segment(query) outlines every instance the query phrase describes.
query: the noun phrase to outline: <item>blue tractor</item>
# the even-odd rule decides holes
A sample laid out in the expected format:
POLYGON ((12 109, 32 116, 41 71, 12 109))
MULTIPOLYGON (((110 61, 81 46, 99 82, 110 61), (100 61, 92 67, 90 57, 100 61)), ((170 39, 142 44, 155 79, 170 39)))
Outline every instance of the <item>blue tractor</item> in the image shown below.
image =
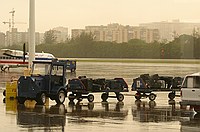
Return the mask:
POLYGON ((33 63, 31 72, 30 76, 21 76, 18 81, 17 92, 18 103, 23 104, 27 99, 34 100, 38 103, 36 104, 40 104, 42 105, 46 103, 46 99, 48 96, 51 100, 55 100, 57 104, 63 104, 65 100, 66 95, 67 97, 66 86, 66 76, 67 64, 67 60, 59 60, 55 59, 57 60, 47 61, 33 61, 33 63))

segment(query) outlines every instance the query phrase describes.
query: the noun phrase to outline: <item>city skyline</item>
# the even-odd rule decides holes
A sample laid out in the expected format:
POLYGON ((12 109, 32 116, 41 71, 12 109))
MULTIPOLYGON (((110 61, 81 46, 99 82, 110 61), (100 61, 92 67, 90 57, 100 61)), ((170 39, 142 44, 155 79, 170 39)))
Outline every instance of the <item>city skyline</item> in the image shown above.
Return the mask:
MULTIPOLYGON (((200 22, 200 17, 198 17, 199 12, 198 10, 198 6, 200 3, 200 1, 196 0, 168 0, 170 1, 150 0, 152 1, 144 0, 139 1, 133 0, 127 0, 123 1, 119 0, 111 0, 107 1, 103 0, 101 1, 87 0, 83 1, 79 0, 74 1, 60 0, 58 2, 54 0, 48 1, 49 0, 36 1, 36 32, 44 32, 55 27, 61 26, 70 28, 69 30, 73 29, 84 28, 89 25, 106 25, 109 23, 119 23, 123 25, 130 25, 137 26, 141 23, 155 22, 164 21, 170 21, 174 19, 179 19, 183 22, 200 22)), ((0 12, 0 32, 4 32, 8 30, 8 25, 2 23, 10 20, 11 18, 11 13, 9 13, 14 7, 15 13, 15 27, 19 29, 19 31, 27 31, 28 27, 29 1, 25 0, 20 0, 16 1, 12 0, 1 0, 4 6, 1 7, 0 12), (22 22, 27 24, 17 24, 17 22, 22 22)))

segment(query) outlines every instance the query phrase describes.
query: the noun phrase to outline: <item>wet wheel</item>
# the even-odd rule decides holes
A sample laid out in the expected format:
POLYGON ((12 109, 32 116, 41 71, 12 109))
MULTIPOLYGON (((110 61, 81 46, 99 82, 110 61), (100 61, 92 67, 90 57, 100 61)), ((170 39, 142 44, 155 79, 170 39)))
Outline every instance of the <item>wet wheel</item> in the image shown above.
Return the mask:
POLYGON ((117 96, 117 100, 121 102, 122 101, 124 100, 124 95, 120 93, 115 96, 117 96))
POLYGON ((75 98, 74 94, 70 94, 68 97, 69 101, 72 102, 73 102, 75 98))
POLYGON ((87 98, 89 102, 93 102, 94 100, 94 95, 90 94, 89 94, 87 98))
POLYGON ((56 100, 55 100, 57 104, 63 104, 65 100, 65 96, 66 98, 65 94, 66 95, 64 90, 60 90, 57 95, 56 100))
POLYGON ((108 97, 108 93, 103 93, 101 96, 102 101, 105 102, 107 101, 108 97))
POLYGON ((36 99, 36 102, 40 105, 44 105, 46 102, 46 94, 45 93, 41 93, 40 95, 39 93, 36 99))
POLYGON ((23 97, 19 97, 17 98, 18 100, 19 105, 20 104, 24 104, 24 103, 26 100, 27 99, 23 97))
POLYGON ((142 99, 141 98, 141 95, 138 91, 135 95, 135 99, 138 100, 142 99))
POLYGON ((152 92, 149 96, 149 100, 154 101, 156 97, 157 96, 153 93, 152 92))
POLYGON ((172 92, 168 94, 168 98, 171 100, 173 100, 175 97, 175 93, 172 93, 172 92))

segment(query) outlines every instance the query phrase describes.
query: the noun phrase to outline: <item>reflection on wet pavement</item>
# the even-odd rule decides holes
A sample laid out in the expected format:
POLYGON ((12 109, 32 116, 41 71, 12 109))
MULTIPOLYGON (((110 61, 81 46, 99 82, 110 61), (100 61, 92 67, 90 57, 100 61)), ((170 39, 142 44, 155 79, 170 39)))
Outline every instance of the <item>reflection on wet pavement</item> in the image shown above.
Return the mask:
MULTIPOLYGON (((85 100, 78 102, 71 102, 66 98, 64 105, 55 105, 54 101, 49 100, 49 103, 44 106, 37 105, 34 101, 28 101, 23 105, 18 105, 17 100, 4 99, 3 92, 1 89, 0 94, 0 100, 3 100, 0 104, 0 121, 3 123, 0 126, 0 130, 11 131, 85 131, 98 132, 107 131, 114 132, 131 131, 140 131, 147 132, 151 131, 156 132, 181 132, 199 131, 200 125, 200 115, 195 113, 192 108, 181 109, 179 104, 180 98, 175 98, 175 100, 169 101, 167 95, 169 94, 164 92, 156 93, 157 97, 155 101, 150 101, 147 99, 135 100, 134 96, 135 92, 131 91, 127 94, 124 94, 125 98, 123 102, 117 102, 116 99, 108 99, 108 102, 101 102, 101 93, 94 93, 95 99, 94 103, 89 103, 85 100)), ((123 77, 127 82, 130 87, 134 78, 144 73, 165 75, 174 76, 183 76, 200 70, 199 64, 164 64, 124 63, 116 63, 80 62, 78 64, 76 73, 68 73, 66 78, 75 78, 76 76, 85 75, 92 78, 99 78, 103 77, 106 78, 123 77)), ((6 73, 0 72, 0 87, 5 89, 5 83, 10 80, 12 76, 20 76, 23 72, 11 69, 11 71, 6 73)))
POLYGON ((132 109, 133 119, 142 122, 158 122, 156 123, 162 122, 179 121, 180 113, 180 109, 178 109, 175 105, 175 103, 168 106, 156 106, 156 102, 154 101, 144 102, 140 100, 136 100, 135 103, 135 105, 138 107, 132 109))

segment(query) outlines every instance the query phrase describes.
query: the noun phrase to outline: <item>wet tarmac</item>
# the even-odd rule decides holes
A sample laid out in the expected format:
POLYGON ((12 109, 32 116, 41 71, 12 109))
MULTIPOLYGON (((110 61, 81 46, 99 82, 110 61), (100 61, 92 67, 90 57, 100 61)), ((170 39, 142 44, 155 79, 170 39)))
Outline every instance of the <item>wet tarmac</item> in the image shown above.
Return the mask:
MULTIPOLYGON (((2 94, 3 90, 0 91, 0 100, 2 101, 0 104, 0 122, 1 120, 0 130, 9 132, 16 131, 14 132, 23 131, 36 131, 34 132, 43 131, 68 131, 73 132, 80 131, 105 132, 103 131, 118 132, 116 131, 125 132, 133 131, 138 132, 170 132, 192 132, 200 130, 200 115, 195 113, 192 108, 181 109, 179 104, 180 98, 176 96, 175 100, 168 101, 168 92, 157 92, 157 97, 155 101, 150 101, 147 99, 135 100, 134 96, 135 92, 129 89, 129 92, 122 93, 126 96, 123 102, 119 102, 114 98, 109 98, 107 102, 101 102, 101 93, 94 93, 95 98, 94 103, 89 103, 86 99, 80 102, 71 102, 66 98, 64 105, 56 105, 55 101, 48 100, 48 103, 44 106, 36 105, 34 101, 26 101, 24 105, 18 105, 16 99, 5 99, 2 94)), ((188 74, 200 71, 200 64, 171 64, 149 63, 148 64, 142 63, 127 63, 111 62, 113 63, 105 62, 79 62, 78 64, 76 73, 68 73, 68 78, 72 78, 81 75, 85 75, 92 78, 100 78, 104 77, 110 79, 117 77, 123 77, 127 82, 130 88, 133 79, 144 73, 164 75, 175 76, 184 76, 188 74)), ((22 74, 22 69, 10 69, 10 71, 5 73, 1 72, 0 85, 1 88, 5 88, 5 82, 9 81, 13 75, 16 78, 22 74)))

